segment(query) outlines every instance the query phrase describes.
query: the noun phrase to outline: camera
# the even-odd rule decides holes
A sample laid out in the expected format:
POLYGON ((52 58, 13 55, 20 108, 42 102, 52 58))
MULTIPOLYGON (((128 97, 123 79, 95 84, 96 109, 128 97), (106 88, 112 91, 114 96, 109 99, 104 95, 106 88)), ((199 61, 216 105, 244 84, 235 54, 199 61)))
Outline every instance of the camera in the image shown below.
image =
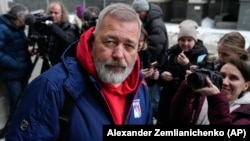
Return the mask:
POLYGON ((198 68, 193 71, 193 73, 189 74, 186 80, 188 86, 192 87, 190 88, 197 89, 202 88, 207 86, 206 77, 208 77, 217 88, 221 89, 222 83, 222 79, 218 71, 215 70, 215 59, 213 59, 213 60, 208 57, 206 57, 202 62, 198 63, 198 68))
POLYGON ((44 22, 48 20, 51 21, 52 21, 52 16, 50 15, 48 15, 44 13, 36 15, 35 14, 36 22, 40 22, 38 21, 43 22, 44 22))
POLYGON ((202 88, 207 86, 206 77, 209 77, 212 82, 216 87, 217 85, 217 88, 221 89, 222 83, 222 79, 220 75, 217 71, 213 71, 208 69, 200 68, 202 69, 195 69, 194 72, 189 75, 188 75, 187 79, 187 83, 191 88, 196 89, 202 88))
POLYGON ((44 10, 40 9, 42 10, 39 10, 31 11, 30 14, 25 17, 25 24, 29 26, 33 26, 34 24, 34 23, 38 22, 42 22, 51 21, 53 20, 52 16, 45 13, 44 14, 44 10))
POLYGON ((46 49, 45 49, 47 45, 46 46, 47 40, 47 26, 45 23, 45 22, 50 21, 52 21, 52 16, 45 13, 43 9, 38 9, 40 10, 35 10, 30 12, 30 14, 25 17, 25 24, 29 26, 28 35, 28 39, 30 47, 31 46, 35 46, 37 43, 38 48, 38 50, 37 48, 38 53, 43 54, 46 52, 46 49))
POLYGON ((29 14, 34 16, 34 22, 44 22, 48 20, 48 21, 52 21, 53 20, 51 15, 46 14, 43 9, 38 9, 40 10, 36 10, 29 12, 31 13, 29 14))

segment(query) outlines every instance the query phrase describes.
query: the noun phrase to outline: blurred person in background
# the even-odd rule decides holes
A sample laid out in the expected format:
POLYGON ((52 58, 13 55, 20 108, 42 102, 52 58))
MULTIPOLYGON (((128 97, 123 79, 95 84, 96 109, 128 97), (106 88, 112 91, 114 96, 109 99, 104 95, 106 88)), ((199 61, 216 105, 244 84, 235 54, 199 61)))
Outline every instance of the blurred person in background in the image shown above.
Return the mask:
POLYGON ((234 31, 227 33, 223 35, 220 39, 218 43, 217 50, 218 55, 217 62, 224 62, 222 61, 229 57, 237 57, 242 60, 249 62, 249 55, 245 49, 245 39, 243 35, 240 32, 234 31))
POLYGON ((139 43, 138 51, 141 63, 141 69, 145 77, 147 78, 149 75, 148 76, 145 70, 145 72, 142 70, 151 68, 150 58, 150 54, 148 50, 147 38, 148 36, 147 32, 142 26, 141 28, 141 33, 139 43))
POLYGON ((31 73, 31 67, 32 65, 30 55, 28 51, 28 41, 24 31, 25 27, 25 21, 24 23, 25 16, 29 14, 29 11, 27 7, 21 4, 14 4, 7 13, 0 16, 0 81, 2 81, 6 87, 8 94, 10 105, 10 112, 11 116, 14 113, 17 102, 20 96, 27 84, 31 73))
POLYGON ((143 23, 143 27, 144 27, 148 34, 148 40, 147 38, 148 44, 148 48, 151 54, 150 61, 153 62, 157 62, 158 64, 159 69, 162 65, 167 56, 167 51, 169 44, 168 39, 168 35, 166 27, 164 22, 162 18, 163 15, 162 10, 158 5, 150 3, 146 0, 134 0, 132 4, 133 7, 137 12, 140 18, 143 23))
POLYGON ((97 19, 98 18, 101 11, 99 7, 95 6, 89 6, 88 5, 87 10, 91 11, 93 17, 95 17, 97 19))
POLYGON ((96 25, 97 20, 100 12, 100 9, 96 6, 89 6, 83 14, 82 19, 82 29, 81 33, 83 33, 91 27, 96 25))
POLYGON ((35 21, 34 25, 34 29, 38 31, 41 35, 42 34, 46 35, 46 39, 44 41, 43 48, 46 48, 46 52, 45 57, 48 57, 47 61, 43 61, 42 72, 43 72, 52 66, 56 64, 61 61, 61 56, 64 51, 68 46, 74 42, 79 39, 79 32, 78 27, 74 24, 70 23, 69 20, 68 12, 64 5, 60 2, 59 1, 55 1, 50 3, 47 10, 48 14, 52 16, 52 23, 50 22, 47 23, 43 21, 35 21))
POLYGON ((146 30, 142 27, 141 32, 140 38, 138 51, 141 63, 141 70, 142 74, 143 74, 148 86, 149 86, 151 102, 152 102, 153 110, 153 114, 156 119, 157 117, 158 106, 159 98, 159 93, 157 93, 157 90, 159 89, 154 89, 151 87, 155 85, 154 84, 155 80, 157 80, 159 76, 159 71, 157 67, 157 62, 155 62, 151 63, 150 60, 151 53, 150 52, 148 49, 147 38, 148 40, 148 35, 146 30))
POLYGON ((85 10, 85 7, 82 5, 78 5, 77 4, 76 9, 75 13, 76 11, 76 16, 80 19, 81 19, 83 14, 85 10))
POLYGON ((76 24, 79 30, 79 36, 81 34, 82 28, 82 24, 83 24, 82 20, 83 14, 85 11, 85 7, 82 5, 78 4, 75 9, 75 13, 74 18, 72 22, 74 24, 76 24))
POLYGON ((195 21, 187 19, 183 21, 179 24, 179 28, 177 44, 173 45, 168 51, 168 58, 164 64, 160 73, 160 77, 158 83, 163 87, 160 96, 159 104, 158 109, 158 116, 157 123, 162 125, 171 124, 169 121, 169 115, 172 98, 173 98, 178 88, 181 83, 185 78, 186 70, 189 70, 191 65, 196 65, 208 55, 208 49, 204 46, 203 41, 198 38, 198 33, 197 31, 198 25, 195 21))

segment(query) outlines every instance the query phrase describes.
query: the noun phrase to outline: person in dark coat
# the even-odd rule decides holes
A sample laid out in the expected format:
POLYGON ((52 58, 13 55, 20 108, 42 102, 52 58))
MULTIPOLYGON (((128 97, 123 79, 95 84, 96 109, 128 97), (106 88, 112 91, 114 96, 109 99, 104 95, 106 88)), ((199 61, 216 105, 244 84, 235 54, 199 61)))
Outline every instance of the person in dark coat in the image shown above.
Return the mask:
POLYGON ((166 52, 168 48, 169 44, 168 38, 167 29, 164 22, 162 18, 163 14, 161 9, 158 5, 150 3, 146 0, 134 0, 132 4, 133 8, 136 10, 139 15, 144 27, 146 30, 148 34, 148 40, 147 38, 148 43, 148 47, 151 54, 152 54, 150 59, 152 63, 153 62, 157 61, 159 69, 166 57, 166 52))
POLYGON ((150 60, 150 56, 151 54, 148 49, 147 38, 148 35, 145 29, 142 27, 140 39, 138 53, 140 58, 141 66, 141 71, 147 83, 147 85, 151 88, 149 88, 150 92, 150 96, 153 108, 154 116, 156 119, 158 105, 159 97, 159 93, 156 93, 156 91, 154 91, 158 89, 153 89, 150 87, 154 86, 154 84, 155 80, 159 78, 159 71, 157 67, 157 63, 155 62, 151 63, 150 60))
POLYGON ((10 113, 13 114, 18 100, 28 81, 31 73, 31 60, 30 55, 28 51, 28 44, 26 36, 24 31, 25 27, 25 23, 24 22, 25 16, 29 14, 29 11, 27 7, 21 4, 14 4, 7 13, 0 16, 0 73, 0 79, 5 85, 8 91, 8 95, 10 104, 10 113))
POLYGON ((64 5, 60 2, 58 1, 54 1, 56 2, 51 2, 49 6, 48 7, 48 12, 52 17, 52 23, 47 23, 49 24, 43 23, 45 22, 38 21, 34 24, 34 28, 42 34, 44 34, 48 37, 44 44, 41 44, 41 48, 47 47, 47 48, 44 54, 42 55, 44 59, 45 60, 43 64, 42 71, 43 72, 52 66, 56 64, 61 61, 61 56, 67 47, 75 41, 79 39, 79 30, 77 26, 76 25, 69 22, 68 14, 67 10, 64 5))
POLYGON ((160 96, 159 104, 158 109, 158 115, 157 124, 169 124, 169 112, 172 99, 174 96, 180 84, 185 77, 186 71, 187 69, 188 71, 191 65, 196 65, 205 59, 208 54, 207 48, 203 45, 203 43, 197 36, 197 31, 198 25, 195 21, 191 20, 183 20, 185 21, 181 22, 179 26, 180 28, 178 35, 178 43, 176 44, 168 50, 168 58, 166 62, 164 64, 160 76, 158 83, 163 86, 160 96))

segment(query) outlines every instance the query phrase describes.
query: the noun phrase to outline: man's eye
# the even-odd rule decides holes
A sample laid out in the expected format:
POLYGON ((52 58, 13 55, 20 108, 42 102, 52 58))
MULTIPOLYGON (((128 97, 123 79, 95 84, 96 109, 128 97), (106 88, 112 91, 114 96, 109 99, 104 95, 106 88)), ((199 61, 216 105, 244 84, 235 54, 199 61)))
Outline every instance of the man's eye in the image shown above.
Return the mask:
POLYGON ((104 43, 108 46, 112 46, 115 45, 115 42, 110 40, 111 41, 107 41, 104 43))
POLYGON ((128 44, 127 43, 126 48, 135 48, 133 45, 128 44))
POLYGON ((129 50, 133 50, 137 47, 135 46, 130 44, 126 44, 125 46, 126 50, 131 51, 129 50))

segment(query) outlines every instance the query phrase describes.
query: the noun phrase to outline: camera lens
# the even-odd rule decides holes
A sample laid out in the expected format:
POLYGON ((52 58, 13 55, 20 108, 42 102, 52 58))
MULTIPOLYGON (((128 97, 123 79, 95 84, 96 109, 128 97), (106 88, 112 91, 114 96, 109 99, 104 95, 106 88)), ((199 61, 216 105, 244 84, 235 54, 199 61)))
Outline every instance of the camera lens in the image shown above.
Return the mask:
POLYGON ((206 75, 198 72, 193 72, 195 73, 191 73, 187 78, 187 83, 190 87, 194 89, 198 89, 206 86, 206 79, 205 81, 206 75))

